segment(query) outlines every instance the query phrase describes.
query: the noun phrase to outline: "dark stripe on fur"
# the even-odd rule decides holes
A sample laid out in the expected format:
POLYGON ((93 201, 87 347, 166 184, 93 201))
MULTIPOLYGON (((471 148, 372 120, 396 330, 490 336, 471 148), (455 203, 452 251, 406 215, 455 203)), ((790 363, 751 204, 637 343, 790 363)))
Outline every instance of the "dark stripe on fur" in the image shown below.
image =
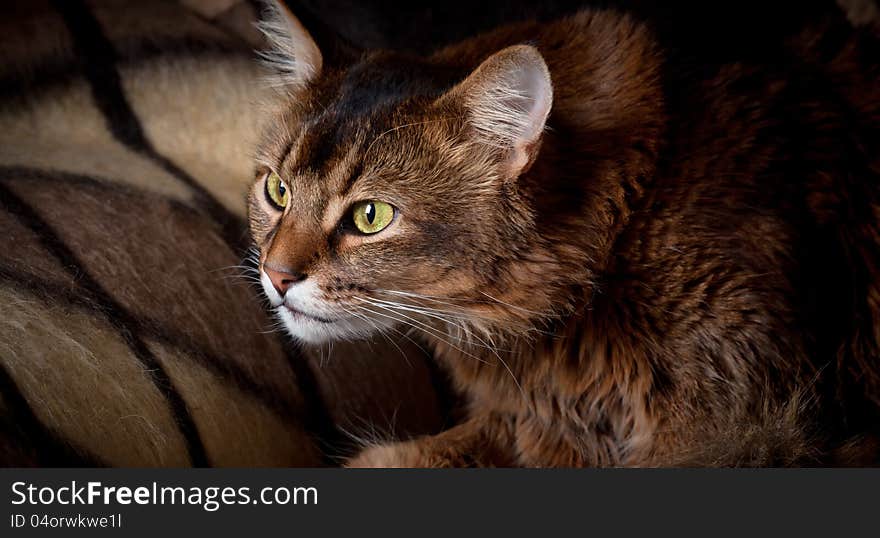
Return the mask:
MULTIPOLYGON (((176 349, 192 360, 197 360, 199 364, 288 419, 297 421, 321 447, 325 465, 336 464, 335 455, 342 453, 340 447, 344 445, 344 437, 330 415, 319 389, 319 385, 308 361, 285 340, 283 344, 288 363, 296 378, 303 397, 303 410, 289 398, 255 380, 246 372, 237 367, 228 357, 215 356, 195 346, 185 335, 163 325, 157 321, 138 318, 130 314, 141 335, 147 335, 167 346, 176 349), (313 388, 314 393, 307 393, 305 387, 313 388)), ((126 185, 85 175, 23 167, 0 167, 0 181, 40 181, 48 183, 59 181, 76 184, 87 189, 111 189, 132 196, 146 196, 143 192, 126 185)), ((0 265, 0 278, 14 283, 20 288, 36 294, 48 301, 63 301, 69 306, 103 315, 106 311, 100 304, 82 294, 68 293, 47 282, 42 282, 38 276, 17 271, 0 265)), ((168 203, 180 211, 196 211, 192 206, 167 198, 168 203)), ((124 324, 119 327, 125 331, 124 324)))
POLYGON ((89 83, 95 103, 106 119, 108 128, 117 141, 153 160, 164 169, 192 189, 200 206, 223 227, 224 240, 238 252, 242 252, 246 247, 245 227, 243 221, 227 209, 191 176, 165 156, 156 151, 143 129, 124 92, 117 67, 119 60, 114 46, 104 34, 99 22, 84 3, 79 0, 54 0, 53 5, 61 15, 71 35, 83 72, 89 83))
MULTIPOLYGON (((9 181, 40 181, 61 182, 84 188, 112 191, 123 195, 142 198, 144 203, 148 204, 154 202, 162 195, 142 190, 132 185, 123 183, 112 178, 95 175, 88 175, 46 168, 23 166, 10 166, 0 165, 0 180, 9 181)), ((199 209, 183 201, 169 197, 161 197, 162 201, 178 211, 204 215, 199 209)), ((204 217, 206 222, 214 222, 208 217, 204 217)))
MULTIPOLYGON (((82 0, 54 0, 53 5, 62 16, 72 36, 75 47, 82 62, 85 75, 89 82, 95 102, 107 120, 109 129, 116 139, 127 146, 153 159, 170 173, 188 185, 194 192, 200 206, 223 227, 223 235, 228 244, 241 254, 247 244, 244 222, 230 212, 193 178, 170 160, 157 152, 145 135, 138 118, 131 107, 124 93, 117 68, 118 58, 113 46, 104 34, 100 24, 82 0)), ((332 421, 310 365, 299 353, 288 351, 289 362, 294 370, 310 419, 303 426, 325 446, 342 438, 342 434, 332 421)))
POLYGON ((343 187, 340 192, 340 196, 347 196, 357 181, 363 173, 364 165, 362 160, 358 158, 358 161, 350 172, 347 178, 343 187))
MULTIPOLYGON (((61 86, 65 86, 82 76, 82 70, 73 57, 54 57, 38 65, 28 66, 27 72, 9 73, 0 78, 0 101, 5 106, 19 105, 24 101, 34 101, 41 93, 61 86)), ((131 53, 121 58, 119 65, 130 69, 162 57, 170 58, 183 55, 197 59, 201 62, 211 63, 216 59, 222 60, 239 51, 233 47, 219 46, 184 38, 185 39, 164 41, 159 44, 146 44, 132 43, 129 47, 133 49, 131 53)))
MULTIPOLYGON (((191 359, 197 360, 199 364, 277 412, 282 416, 301 422, 307 422, 309 413, 304 413, 292 399, 255 380, 250 374, 236 366, 230 358, 214 355, 195 345, 186 335, 155 320, 137 317, 131 314, 140 328, 150 328, 148 336, 167 346, 182 352, 191 359)), ((0 166, 0 181, 37 181, 49 183, 60 181, 75 184, 85 189, 111 190, 131 196, 145 197, 143 206, 149 206, 151 202, 146 194, 130 186, 85 175, 23 167, 10 167, 0 166)), ((14 283, 20 289, 24 289, 49 301, 61 301, 74 308, 90 310, 93 314, 103 315, 98 304, 81 294, 60 289, 51 283, 43 281, 39 276, 7 267, 0 263, 0 278, 14 283)), ((194 208, 172 199, 165 199, 171 206, 180 211, 195 212, 194 208)), ((286 348, 291 365, 307 362, 286 348)), ((314 377, 314 373, 299 373, 293 368, 295 376, 314 377)))
POLYGON ((117 322, 120 328, 120 333, 134 354, 151 374, 154 382, 166 399, 186 441, 189 457, 194 466, 203 467, 208 465, 207 455, 194 421, 185 402, 161 364, 153 354, 140 336, 140 328, 135 318, 124 308, 94 279, 80 260, 66 245, 47 222, 32 208, 5 185, 0 182, 0 200, 6 209, 39 238, 43 247, 53 255, 64 268, 89 294, 106 314, 117 322))
MULTIPOLYGON (((227 357, 212 354, 197 346, 187 336, 165 326, 154 320, 135 317, 136 323, 141 328, 149 328, 148 333, 140 336, 150 338, 173 350, 180 352, 183 358, 190 359, 277 413, 281 416, 298 424, 304 422, 306 416, 293 399, 269 386, 264 385, 253 379, 251 375, 237 366, 227 357)), ((13 284, 17 290, 23 291, 45 301, 49 301, 96 316, 105 316, 98 304, 82 294, 61 289, 55 284, 41 279, 38 275, 17 270, 0 264, 0 280, 13 284)))
MULTIPOLYGON (((0 429, 10 438, 14 436, 19 441, 18 448, 23 448, 22 452, 33 451, 33 464, 44 466, 106 467, 106 463, 83 448, 74 446, 68 441, 62 439, 54 432, 46 427, 35 414, 13 378, 0 361, 0 392, 7 410, 7 417, 0 417, 0 429)), ((0 457, 10 461, 0 461, 1 466, 19 465, 23 464, 12 456, 0 453, 0 457)))

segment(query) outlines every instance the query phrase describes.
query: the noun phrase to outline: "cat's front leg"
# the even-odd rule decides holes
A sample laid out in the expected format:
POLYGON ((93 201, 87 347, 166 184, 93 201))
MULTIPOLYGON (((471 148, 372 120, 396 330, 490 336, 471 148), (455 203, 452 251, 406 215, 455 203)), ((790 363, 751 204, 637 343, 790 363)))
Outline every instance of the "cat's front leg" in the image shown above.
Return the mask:
POLYGON ((515 455, 511 452, 510 430, 506 423, 498 417, 484 417, 474 418, 437 435, 421 437, 413 440, 369 447, 347 462, 346 466, 356 468, 422 468, 515 466, 516 462, 515 455))
POLYGON ((420 450, 415 445, 415 441, 408 441, 378 445, 374 445, 363 450, 346 463, 346 467, 355 468, 402 468, 425 467, 425 458, 420 456, 420 450))

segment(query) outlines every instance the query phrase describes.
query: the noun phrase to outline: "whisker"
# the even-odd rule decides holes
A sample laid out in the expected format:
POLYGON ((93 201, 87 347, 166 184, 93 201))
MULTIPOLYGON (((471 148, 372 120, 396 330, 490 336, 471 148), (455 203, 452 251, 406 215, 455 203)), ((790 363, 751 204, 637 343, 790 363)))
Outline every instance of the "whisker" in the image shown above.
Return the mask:
POLYGON ((413 329, 420 330, 442 341, 451 347, 472 358, 483 363, 488 364, 486 361, 476 356, 457 346, 453 343, 445 338, 443 336, 453 338, 452 335, 442 332, 409 317, 409 321, 396 317, 392 314, 396 314, 407 318, 407 317, 379 305, 372 305, 387 311, 389 314, 384 314, 365 307, 359 307, 364 310, 380 316, 388 318, 413 328, 413 329), (422 325, 422 327, 417 326, 422 325))
MULTIPOLYGON (((405 306, 384 302, 375 302, 376 300, 358 299, 369 303, 374 306, 388 310, 396 311, 397 314, 418 324, 436 330, 432 327, 398 311, 400 310, 407 310, 419 313, 419 310, 406 308, 405 306)), ((461 328, 457 323, 447 318, 436 316, 431 316, 444 322, 445 323, 461 328)), ((452 337, 452 334, 445 333, 447 336, 452 337)))
MULTIPOLYGON (((403 357, 405 361, 411 368, 412 366, 405 352, 389 337, 382 331, 374 321, 363 315, 352 311, 344 307, 341 308, 348 314, 362 320, 371 325, 375 328, 377 333, 381 335, 393 345, 394 345, 403 357)), ((399 332, 390 327, 388 328, 399 332)))
MULTIPOLYGON (((472 323, 475 321, 480 321, 490 326, 493 326, 507 332, 515 329, 520 337, 525 333, 535 333, 552 336, 552 333, 540 329, 533 324, 509 320, 502 321, 495 318, 480 315, 470 312, 458 310, 442 310, 426 306, 419 304, 418 308, 426 309, 438 314, 448 314, 465 323, 472 323)), ((456 300, 452 298, 437 298, 437 297, 393 290, 386 290, 378 289, 377 292, 403 296, 415 299, 419 299, 451 306, 460 309, 460 306, 440 299, 456 300)), ((475 301, 467 300, 471 304, 494 304, 484 301, 475 301)), ((488 334, 488 330, 484 327, 480 327, 482 333, 488 334)))

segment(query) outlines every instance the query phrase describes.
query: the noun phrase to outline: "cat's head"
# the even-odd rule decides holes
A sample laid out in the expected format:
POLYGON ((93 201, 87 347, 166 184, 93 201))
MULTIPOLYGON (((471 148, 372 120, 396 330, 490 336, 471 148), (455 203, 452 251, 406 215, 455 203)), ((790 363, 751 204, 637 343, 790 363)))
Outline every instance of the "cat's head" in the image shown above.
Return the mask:
POLYGON ((283 96, 258 150, 257 174, 248 199, 251 234, 259 250, 259 273, 266 295, 291 334, 309 343, 363 336, 379 330, 401 330, 405 324, 442 339, 452 337, 452 330, 520 326, 553 308, 542 294, 555 269, 553 257, 540 247, 535 210, 517 180, 532 165, 539 150, 553 95, 549 71, 537 49, 524 44, 500 50, 475 67, 454 67, 385 52, 368 53, 343 67, 326 65, 319 48, 302 25, 286 9, 275 3, 263 22, 275 49, 268 55, 283 96))

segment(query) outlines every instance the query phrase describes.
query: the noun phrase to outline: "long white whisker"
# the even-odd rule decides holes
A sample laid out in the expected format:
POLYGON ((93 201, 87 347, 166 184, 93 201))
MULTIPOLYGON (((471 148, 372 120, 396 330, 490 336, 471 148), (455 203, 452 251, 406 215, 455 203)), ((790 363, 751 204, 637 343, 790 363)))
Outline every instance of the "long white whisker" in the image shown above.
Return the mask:
MULTIPOLYGON (((485 348, 490 350, 507 371, 525 400, 526 394, 523 388, 507 362, 502 358, 496 345, 492 341, 492 345, 478 335, 470 332, 463 326, 459 327, 465 331, 468 336, 472 336, 478 340, 485 348)), ((372 299, 374 306, 380 306, 380 303, 394 309, 402 309, 413 312, 422 314, 449 323, 454 323, 444 316, 437 315, 432 312, 434 309, 418 307, 413 307, 409 305, 377 299, 372 299)), ((416 295, 412 294, 401 293, 401 295, 416 295)), ((491 339, 491 335, 487 333, 487 338, 491 339)))
MULTIPOLYGON (((463 306, 448 301, 457 300, 454 298, 440 297, 399 291, 397 290, 375 290, 383 293, 394 294, 419 299, 450 306, 460 309, 463 306)), ((518 310, 522 310, 538 316, 544 316, 541 313, 527 310, 517 306, 504 303, 493 298, 494 303, 502 304, 518 310)), ((483 316, 478 316, 474 314, 466 312, 461 312, 462 315, 490 321, 496 321, 491 318, 483 316)), ((493 303, 485 301, 462 300, 472 304, 483 304, 488 305, 493 303)), ((493 297, 486 295, 490 298, 493 297)))
MULTIPOLYGON (((410 367, 413 367, 407 356, 400 346, 384 333, 373 320, 371 320, 366 316, 352 311, 343 307, 343 310, 349 314, 360 319, 373 326, 377 333, 381 335, 398 350, 410 367)), ((395 329, 388 327, 393 330, 395 329)))
MULTIPOLYGON (((507 362, 501 356, 496 348, 490 345, 484 340, 477 335, 473 334, 482 344, 483 345, 478 347, 484 347, 490 350, 502 365, 511 377, 524 399, 527 399, 525 391, 507 362)), ((381 308, 387 311, 394 311, 394 306, 389 307, 375 302, 358 298, 376 307, 381 308)), ((448 344, 463 353, 467 354, 476 359, 487 364, 487 362, 469 353, 447 341, 443 340, 448 344)), ((406 315, 397 312, 397 315, 403 316, 407 319, 436 331, 436 330, 406 315)), ((446 321, 445 319, 435 316, 439 319, 446 321)), ((444 333, 451 338, 453 336, 446 333, 444 333)), ((473 333, 468 332, 469 336, 473 333)))
MULTIPOLYGON (((450 333, 441 331, 416 319, 401 313, 397 307, 380 304, 366 299, 356 298, 360 300, 387 311, 394 312, 398 315, 407 319, 414 323, 426 328, 431 331, 438 332, 450 338, 461 341, 461 337, 457 338, 450 333)), ((455 327, 469 336, 473 334, 462 322, 461 324, 451 320, 437 317, 440 320, 455 327)), ((478 347, 490 347, 482 339, 483 345, 475 344, 471 342, 470 345, 474 345, 478 347)))
MULTIPOLYGON (((375 311, 365 307, 360 308, 373 314, 388 318, 416 329, 424 332, 439 339, 451 347, 472 358, 480 362, 488 364, 486 361, 466 351, 443 337, 444 336, 452 337, 452 336, 415 320, 412 320, 424 327, 420 327, 410 321, 384 313, 375 311), (438 337, 438 333, 442 335, 438 337)), ((379 305, 373 305, 393 315, 393 311, 379 305)), ((398 315, 403 316, 402 314, 397 313, 398 315)))

